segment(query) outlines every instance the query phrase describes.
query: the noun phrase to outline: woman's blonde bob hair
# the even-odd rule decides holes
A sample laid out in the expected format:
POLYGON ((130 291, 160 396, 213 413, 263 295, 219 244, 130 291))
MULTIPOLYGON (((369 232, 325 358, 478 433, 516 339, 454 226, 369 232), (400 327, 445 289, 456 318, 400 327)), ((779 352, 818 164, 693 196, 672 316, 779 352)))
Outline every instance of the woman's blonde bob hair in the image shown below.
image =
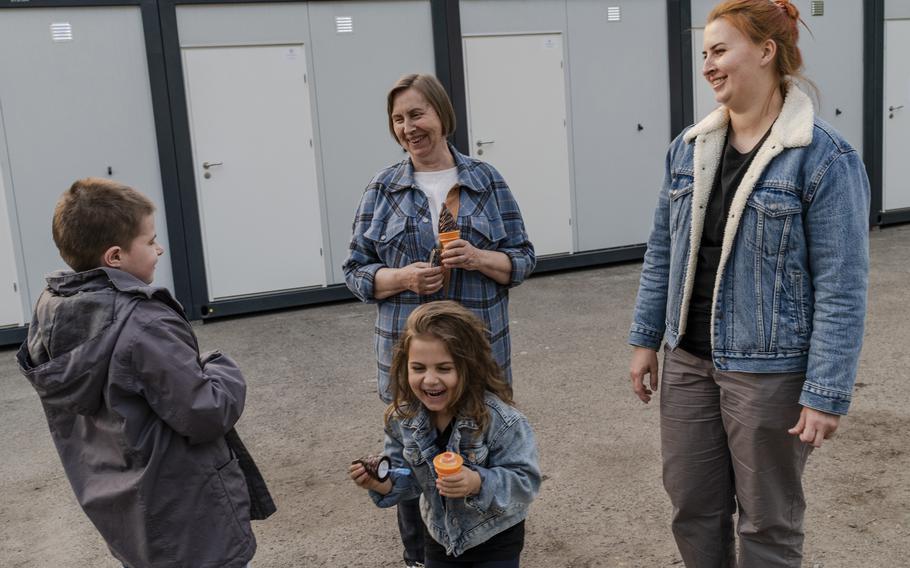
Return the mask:
POLYGON ((388 125, 391 136, 398 143, 398 138, 395 133, 392 115, 395 101, 398 95, 409 89, 413 89, 422 95, 435 111, 441 122, 444 137, 448 137, 455 131, 456 121, 454 109, 450 99, 443 86, 435 76, 427 74, 408 74, 401 77, 389 91, 387 97, 387 105, 388 125))

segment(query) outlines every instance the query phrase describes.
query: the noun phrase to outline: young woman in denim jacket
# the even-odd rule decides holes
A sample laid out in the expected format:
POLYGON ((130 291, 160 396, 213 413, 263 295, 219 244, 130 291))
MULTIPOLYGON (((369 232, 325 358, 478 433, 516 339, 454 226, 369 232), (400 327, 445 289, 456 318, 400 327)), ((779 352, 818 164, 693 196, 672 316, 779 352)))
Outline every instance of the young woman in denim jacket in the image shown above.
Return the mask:
MULTIPOLYGON (((494 357, 511 382, 509 315, 509 289, 521 283, 535 267, 535 256, 517 203, 502 176, 489 164, 460 154, 445 139, 455 130, 455 115, 451 102, 439 81, 434 76, 413 74, 402 77, 387 94, 388 129, 409 157, 379 172, 365 190, 354 220, 350 253, 343 267, 347 286, 361 301, 378 304, 374 338, 380 399, 391 403, 389 371, 394 346, 411 311, 424 302, 445 299, 455 300, 468 307, 485 322, 494 357), (437 263, 428 262, 436 245, 442 204, 449 203, 448 195, 455 201, 448 210, 455 216, 462 236, 448 245, 437 263), (444 288, 444 271, 450 273, 448 286, 444 288)), ((402 501, 397 510, 406 566, 419 566, 424 555, 417 501, 402 501)))
POLYGON ((679 136, 669 147, 665 177, 644 262, 629 341, 634 347, 630 372, 633 390, 646 403, 658 386, 657 351, 663 338, 666 342, 660 400, 664 484, 674 506, 673 531, 686 566, 736 566, 732 513, 739 511, 740 567, 800 566, 805 505, 801 477, 809 452, 832 436, 849 407, 863 335, 868 267, 869 184, 860 156, 835 130, 814 116, 812 102, 793 81, 802 65, 798 41, 798 9, 785 0, 730 0, 713 8, 704 33, 704 75, 721 107, 679 136))
POLYGON ((375 503, 382 508, 420 496, 420 511, 424 524, 427 568, 517 568, 524 541, 524 521, 541 481, 535 437, 525 417, 512 406, 510 385, 504 380, 502 370, 493 357, 480 319, 455 302, 441 301, 422 305, 409 316, 403 336, 395 351, 392 367, 393 401, 385 415, 386 433, 385 452, 393 466, 391 478, 381 482, 370 477, 359 462, 351 466, 350 474, 355 483, 367 489, 375 503), (444 451, 460 454, 465 462, 460 472, 440 478, 434 469, 433 458, 444 451))

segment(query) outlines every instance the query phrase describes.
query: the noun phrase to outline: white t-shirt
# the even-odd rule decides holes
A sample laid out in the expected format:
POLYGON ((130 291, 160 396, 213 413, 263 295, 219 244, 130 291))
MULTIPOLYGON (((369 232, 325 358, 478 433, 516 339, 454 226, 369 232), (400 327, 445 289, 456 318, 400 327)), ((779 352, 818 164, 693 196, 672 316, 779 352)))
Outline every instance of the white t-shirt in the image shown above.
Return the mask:
POLYGON ((447 196, 452 187, 458 185, 457 166, 449 169, 429 172, 414 172, 415 181, 417 185, 425 194, 427 198, 432 217, 432 225, 435 235, 438 236, 439 230, 439 217, 442 206, 445 202, 447 196))

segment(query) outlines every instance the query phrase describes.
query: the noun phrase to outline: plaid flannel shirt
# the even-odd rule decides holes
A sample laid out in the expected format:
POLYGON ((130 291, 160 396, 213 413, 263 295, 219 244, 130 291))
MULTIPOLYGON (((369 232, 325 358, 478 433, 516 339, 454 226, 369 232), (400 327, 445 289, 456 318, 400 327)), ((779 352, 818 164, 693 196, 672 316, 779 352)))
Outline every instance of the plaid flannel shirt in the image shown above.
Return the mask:
POLYGON ((355 217, 349 255, 343 266, 347 286, 361 301, 378 304, 374 341, 378 371, 379 398, 391 403, 389 375, 393 350, 411 312, 420 304, 443 299, 455 300, 481 317, 485 324, 494 357, 503 369, 507 380, 511 383, 511 355, 508 308, 508 288, 520 284, 533 270, 536 260, 533 246, 528 238, 518 204, 503 178, 490 164, 462 155, 450 145, 457 169, 458 182, 461 187, 458 223, 463 238, 477 248, 502 252, 510 258, 512 265, 510 283, 504 287, 478 271, 453 269, 447 293, 440 292, 422 296, 408 290, 383 300, 374 298, 374 280, 376 272, 383 267, 400 268, 415 262, 426 262, 436 242, 428 202, 424 193, 416 187, 411 160, 406 159, 379 172, 365 190, 355 217))

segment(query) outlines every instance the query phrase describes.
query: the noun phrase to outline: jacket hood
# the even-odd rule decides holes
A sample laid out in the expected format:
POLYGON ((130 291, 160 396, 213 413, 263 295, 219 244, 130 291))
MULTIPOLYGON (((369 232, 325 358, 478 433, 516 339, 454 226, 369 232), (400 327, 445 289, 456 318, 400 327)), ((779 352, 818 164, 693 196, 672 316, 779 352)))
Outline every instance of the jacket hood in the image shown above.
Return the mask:
POLYGON ((99 268, 79 273, 64 271, 56 272, 47 277, 47 286, 37 303, 27 339, 16 354, 21 373, 30 381, 45 405, 67 412, 88 415, 94 414, 101 406, 111 355, 124 322, 131 312, 124 305, 132 299, 122 293, 150 298, 156 296, 172 305, 180 306, 166 289, 149 286, 126 272, 107 268, 99 268))

